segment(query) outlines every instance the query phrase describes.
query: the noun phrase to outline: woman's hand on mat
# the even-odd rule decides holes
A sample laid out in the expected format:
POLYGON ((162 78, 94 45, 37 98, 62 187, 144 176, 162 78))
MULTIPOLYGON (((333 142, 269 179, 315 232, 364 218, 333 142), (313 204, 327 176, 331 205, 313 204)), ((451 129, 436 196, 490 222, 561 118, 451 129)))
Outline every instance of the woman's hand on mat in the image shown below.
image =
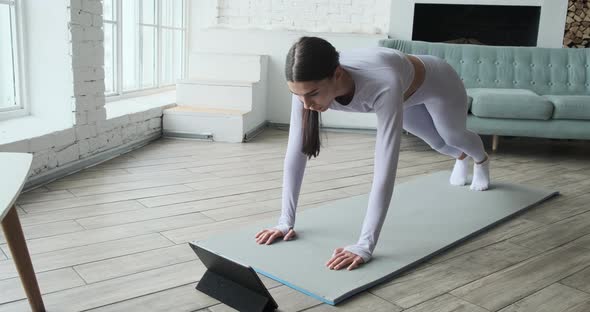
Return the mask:
POLYGON ((344 250, 344 248, 337 248, 334 252, 331 259, 325 265, 331 269, 339 270, 346 267, 348 270, 352 270, 360 266, 364 261, 360 256, 353 253, 349 251, 344 250))
POLYGON ((294 230, 290 229, 288 233, 285 236, 279 229, 271 228, 269 229, 265 229, 257 233, 255 237, 258 244, 265 244, 267 245, 272 244, 273 241, 283 236, 283 240, 290 240, 294 238, 296 234, 294 230))

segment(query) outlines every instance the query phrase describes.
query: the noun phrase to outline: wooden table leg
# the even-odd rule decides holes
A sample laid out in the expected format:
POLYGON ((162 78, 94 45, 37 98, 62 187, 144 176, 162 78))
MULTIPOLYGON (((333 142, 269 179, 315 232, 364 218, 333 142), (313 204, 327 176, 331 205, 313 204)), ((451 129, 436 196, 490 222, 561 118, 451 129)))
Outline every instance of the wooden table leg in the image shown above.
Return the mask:
POLYGON ((8 213, 2 221, 2 226, 4 233, 4 235, 9 247, 25 291, 27 295, 32 311, 36 312, 45 310, 38 284, 30 257, 17 212, 16 207, 12 207, 8 213))

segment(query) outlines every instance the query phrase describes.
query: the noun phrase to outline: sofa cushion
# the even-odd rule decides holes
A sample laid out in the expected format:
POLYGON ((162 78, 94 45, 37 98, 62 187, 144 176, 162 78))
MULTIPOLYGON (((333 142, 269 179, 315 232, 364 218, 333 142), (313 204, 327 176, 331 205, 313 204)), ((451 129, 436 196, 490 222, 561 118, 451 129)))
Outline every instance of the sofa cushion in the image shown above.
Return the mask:
POLYGON ((553 102, 555 108, 553 115, 553 119, 567 119, 590 120, 590 96, 582 95, 545 95, 546 98, 553 102))
POLYGON ((479 117, 494 118, 524 119, 541 120, 547 120, 551 119, 554 108, 552 102, 546 98, 538 95, 531 90, 521 89, 480 88, 472 88, 467 90, 469 95, 474 98, 471 107, 472 114, 479 117))

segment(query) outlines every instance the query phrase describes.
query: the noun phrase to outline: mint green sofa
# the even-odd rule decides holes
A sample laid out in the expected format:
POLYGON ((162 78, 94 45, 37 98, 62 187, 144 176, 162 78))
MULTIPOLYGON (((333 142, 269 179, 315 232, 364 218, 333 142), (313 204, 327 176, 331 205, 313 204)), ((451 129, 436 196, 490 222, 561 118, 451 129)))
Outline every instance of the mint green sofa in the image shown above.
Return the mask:
POLYGON ((469 129, 479 134, 494 136, 493 150, 497 149, 497 136, 514 136, 590 140, 590 49, 487 46, 386 39, 378 42, 380 46, 397 49, 406 53, 434 55, 445 59, 457 72, 465 84, 469 98, 469 113, 467 123, 469 129))

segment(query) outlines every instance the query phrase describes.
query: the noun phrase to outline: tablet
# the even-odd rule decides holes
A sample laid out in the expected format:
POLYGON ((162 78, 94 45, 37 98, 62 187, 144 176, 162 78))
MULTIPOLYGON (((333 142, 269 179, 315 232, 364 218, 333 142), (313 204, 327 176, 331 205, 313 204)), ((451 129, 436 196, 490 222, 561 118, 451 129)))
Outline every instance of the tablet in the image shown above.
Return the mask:
POLYGON ((207 270, 197 285, 198 290, 240 311, 273 311, 279 307, 266 288, 253 268, 247 265, 220 255, 197 244, 197 242, 190 242, 189 244, 203 264, 204 264, 207 270))

